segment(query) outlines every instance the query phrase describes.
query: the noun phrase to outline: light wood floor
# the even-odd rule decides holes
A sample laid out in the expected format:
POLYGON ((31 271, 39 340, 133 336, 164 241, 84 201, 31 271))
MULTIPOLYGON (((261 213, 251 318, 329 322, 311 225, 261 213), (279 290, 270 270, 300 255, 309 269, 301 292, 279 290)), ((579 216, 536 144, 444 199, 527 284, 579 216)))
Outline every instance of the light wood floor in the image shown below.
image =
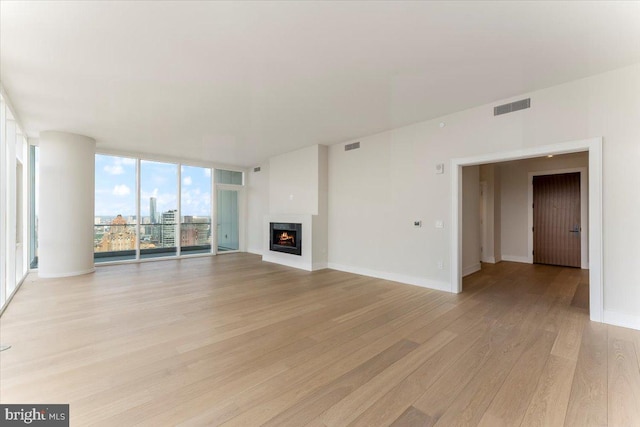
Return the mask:
POLYGON ((507 263, 490 266, 466 279, 463 294, 456 295, 329 270, 310 273, 261 262, 259 257, 247 254, 231 254, 215 257, 102 267, 94 275, 54 280, 30 276, 0 320, 1 341, 13 347, 0 354, 0 400, 4 403, 71 403, 71 425, 127 426, 131 425, 336 426, 457 426, 640 426, 640 332, 588 322, 586 272, 575 269, 507 263))

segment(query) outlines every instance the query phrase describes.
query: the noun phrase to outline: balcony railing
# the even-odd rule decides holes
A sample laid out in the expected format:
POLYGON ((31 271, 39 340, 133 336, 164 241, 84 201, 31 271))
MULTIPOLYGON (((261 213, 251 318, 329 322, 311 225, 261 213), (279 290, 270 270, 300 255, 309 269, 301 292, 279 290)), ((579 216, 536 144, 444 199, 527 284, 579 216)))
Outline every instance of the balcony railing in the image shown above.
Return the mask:
MULTIPOLYGON (((212 232, 210 222, 190 222, 180 224, 180 230, 178 234, 176 224, 140 224, 140 236, 139 243, 141 259, 150 258, 176 256, 178 242, 180 246, 180 253, 186 255, 211 253, 212 232)), ((94 224, 94 259, 96 263, 102 262, 128 260, 136 259, 136 246, 138 239, 136 232, 136 224, 127 223, 123 224, 94 224)))

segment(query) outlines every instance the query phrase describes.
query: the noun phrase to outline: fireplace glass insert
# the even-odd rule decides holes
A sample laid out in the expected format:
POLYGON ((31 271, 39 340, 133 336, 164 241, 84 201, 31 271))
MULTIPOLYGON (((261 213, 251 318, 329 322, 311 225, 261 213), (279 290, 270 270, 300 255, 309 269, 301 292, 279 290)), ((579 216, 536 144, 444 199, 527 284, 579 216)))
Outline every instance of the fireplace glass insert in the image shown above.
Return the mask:
POLYGON ((270 223, 270 251, 282 252, 297 255, 301 255, 302 251, 301 240, 301 234, 302 224, 292 223, 270 223))

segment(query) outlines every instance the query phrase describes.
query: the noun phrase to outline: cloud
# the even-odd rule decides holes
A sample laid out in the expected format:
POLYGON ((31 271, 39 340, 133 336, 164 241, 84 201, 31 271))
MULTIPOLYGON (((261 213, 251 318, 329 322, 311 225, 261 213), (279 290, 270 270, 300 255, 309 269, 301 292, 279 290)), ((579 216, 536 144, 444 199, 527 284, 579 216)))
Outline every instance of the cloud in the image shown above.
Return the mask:
POLYGON ((189 176, 185 176, 183 180, 183 184, 186 186, 188 186, 192 184, 192 178, 189 176))
POLYGON ((122 166, 118 164, 114 165, 108 165, 104 166, 104 171, 110 174, 115 175, 120 175, 124 173, 124 170, 122 166))
POLYGON ((206 169, 202 169, 204 170, 204 174, 206 177, 210 177, 211 175, 211 169, 209 168, 204 168, 206 169))
POLYGON ((122 185, 116 185, 113 190, 113 194, 117 196, 125 196, 130 194, 131 192, 130 188, 124 184, 120 184, 122 185))
POLYGON ((136 159, 132 158, 122 158, 122 164, 127 165, 135 165, 136 163, 136 159))
POLYGON ((186 215, 211 216, 211 194, 208 192, 202 192, 197 188, 182 193, 182 215, 186 215))

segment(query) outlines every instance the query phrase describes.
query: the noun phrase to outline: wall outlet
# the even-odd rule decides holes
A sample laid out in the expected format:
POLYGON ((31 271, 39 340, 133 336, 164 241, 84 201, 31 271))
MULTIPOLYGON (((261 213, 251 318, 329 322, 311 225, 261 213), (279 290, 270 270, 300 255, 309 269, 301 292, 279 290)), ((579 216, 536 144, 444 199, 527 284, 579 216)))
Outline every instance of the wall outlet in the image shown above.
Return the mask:
POLYGON ((422 222, 421 220, 418 220, 414 221, 414 227, 422 227, 422 222))
POLYGON ((444 266, 443 261, 442 262, 441 260, 437 262, 437 265, 438 269, 442 270, 444 266))

